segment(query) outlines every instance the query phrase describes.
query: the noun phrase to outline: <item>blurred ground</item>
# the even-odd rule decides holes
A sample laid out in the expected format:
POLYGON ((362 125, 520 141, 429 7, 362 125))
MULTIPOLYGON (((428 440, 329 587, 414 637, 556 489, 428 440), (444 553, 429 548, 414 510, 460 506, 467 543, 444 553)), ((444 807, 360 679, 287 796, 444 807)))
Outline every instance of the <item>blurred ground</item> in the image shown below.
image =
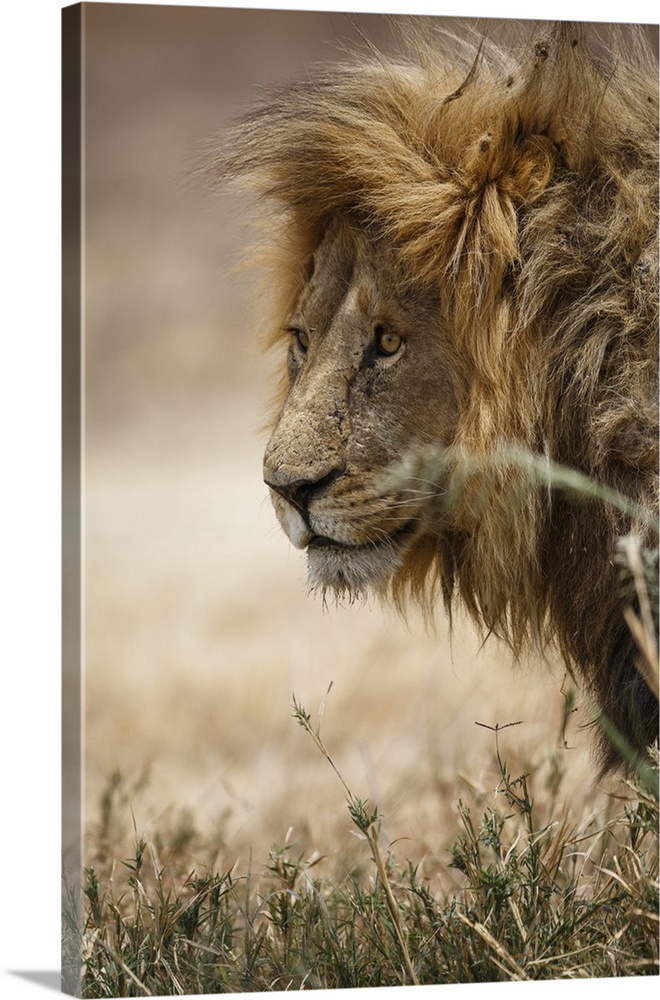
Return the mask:
POLYGON ((567 791, 575 805, 599 800, 577 717, 567 732, 571 750, 562 749, 563 673, 535 667, 513 673, 507 655, 490 643, 484 648, 460 620, 451 647, 441 619, 436 636, 372 606, 325 610, 305 593, 304 558, 289 547, 271 512, 260 474, 270 361, 258 355, 258 320, 250 278, 228 273, 246 239, 239 202, 212 199, 184 178, 198 146, 249 102, 257 86, 311 72, 316 62, 337 58, 337 44, 364 31, 377 40, 387 35, 380 17, 94 4, 85 7, 86 218, 85 659, 85 821, 97 821, 99 799, 108 777, 118 767, 131 781, 148 767, 149 783, 134 805, 136 830, 145 834, 168 810, 190 808, 198 827, 221 828, 228 859, 262 859, 271 843, 283 841, 290 826, 304 849, 332 850, 348 838, 349 822, 341 786, 291 715, 292 691, 314 715, 332 681, 323 734, 353 792, 381 804, 389 837, 408 837, 403 851, 413 859, 441 849, 451 820, 457 771, 488 788, 496 786, 493 735, 474 723, 525 721, 505 738, 507 757, 543 761, 553 752, 570 767, 567 791))

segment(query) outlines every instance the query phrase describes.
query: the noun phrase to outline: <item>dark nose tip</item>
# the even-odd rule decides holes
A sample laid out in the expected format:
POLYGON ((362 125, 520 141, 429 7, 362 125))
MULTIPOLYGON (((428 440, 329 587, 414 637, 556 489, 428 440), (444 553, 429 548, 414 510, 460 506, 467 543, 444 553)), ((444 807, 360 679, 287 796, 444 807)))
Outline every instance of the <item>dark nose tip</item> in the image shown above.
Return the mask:
POLYGON ((279 494, 307 520, 309 503, 342 474, 343 469, 334 469, 329 473, 317 479, 307 478, 302 478, 287 482, 276 482, 265 479, 265 483, 279 494))

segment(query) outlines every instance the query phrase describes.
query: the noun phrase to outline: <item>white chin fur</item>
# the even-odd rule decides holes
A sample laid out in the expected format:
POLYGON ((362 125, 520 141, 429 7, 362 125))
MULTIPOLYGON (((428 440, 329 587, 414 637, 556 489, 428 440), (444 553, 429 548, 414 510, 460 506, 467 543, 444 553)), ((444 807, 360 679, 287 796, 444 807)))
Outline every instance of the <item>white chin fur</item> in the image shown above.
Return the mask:
POLYGON ((308 549, 308 582, 313 589, 333 590, 338 594, 349 594, 356 596, 371 591, 382 591, 402 561, 404 547, 384 544, 380 544, 372 547, 368 546, 353 549, 329 547, 313 548, 308 549))

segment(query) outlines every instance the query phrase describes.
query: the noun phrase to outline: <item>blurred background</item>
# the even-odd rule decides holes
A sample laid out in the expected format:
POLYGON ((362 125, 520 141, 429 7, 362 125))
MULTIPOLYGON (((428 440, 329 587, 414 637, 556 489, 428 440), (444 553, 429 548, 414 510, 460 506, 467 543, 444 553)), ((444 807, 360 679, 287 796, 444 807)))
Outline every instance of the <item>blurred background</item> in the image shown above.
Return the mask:
POLYGON ((341 47, 365 36, 387 47, 391 31, 382 16, 87 3, 84 7, 85 259, 84 748, 85 823, 96 829, 112 775, 123 774, 138 835, 144 835, 175 813, 185 812, 198 829, 212 831, 222 843, 227 862, 245 866, 287 836, 305 852, 333 853, 351 838, 344 793, 331 769, 291 716, 293 692, 314 717, 331 683, 321 732, 351 790, 381 808, 388 840, 405 837, 404 854, 413 860, 441 854, 462 781, 489 791, 497 785, 493 733, 474 724, 524 723, 501 737, 508 762, 569 767, 566 789, 576 805, 600 801, 579 712, 562 728, 568 686, 562 670, 532 663, 514 668, 507 653, 490 641, 484 646, 460 618, 451 641, 441 614, 434 633, 413 615, 407 624, 375 605, 325 608, 306 594, 304 556, 291 548, 276 524, 260 474, 271 370, 277 359, 261 356, 255 275, 231 272, 249 240, 242 203, 234 196, 211 197, 188 176, 200 147, 273 82, 313 74, 316 64, 341 58, 341 47))

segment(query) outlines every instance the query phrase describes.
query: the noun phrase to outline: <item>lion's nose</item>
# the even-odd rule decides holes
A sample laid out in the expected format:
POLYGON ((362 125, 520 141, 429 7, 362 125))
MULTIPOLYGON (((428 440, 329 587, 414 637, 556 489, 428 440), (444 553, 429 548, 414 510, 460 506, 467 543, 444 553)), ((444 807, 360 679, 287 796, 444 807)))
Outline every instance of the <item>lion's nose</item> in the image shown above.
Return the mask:
POLYGON ((343 469, 337 468, 318 478, 300 478, 288 482, 265 479, 265 483, 279 494, 307 520, 309 505, 312 499, 316 498, 320 493, 334 482, 343 473, 343 469))

